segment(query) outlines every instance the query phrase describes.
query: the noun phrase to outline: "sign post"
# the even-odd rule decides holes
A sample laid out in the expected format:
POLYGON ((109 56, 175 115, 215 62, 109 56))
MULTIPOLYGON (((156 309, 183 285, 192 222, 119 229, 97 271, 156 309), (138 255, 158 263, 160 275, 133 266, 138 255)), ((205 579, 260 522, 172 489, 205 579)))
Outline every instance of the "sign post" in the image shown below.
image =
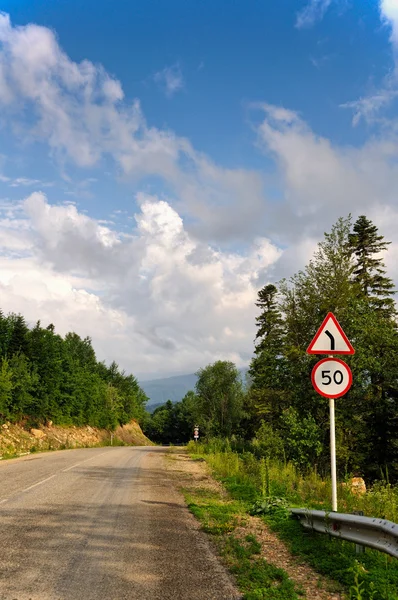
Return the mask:
POLYGON ((320 360, 313 368, 311 376, 312 383, 316 391, 321 395, 329 399, 330 425, 330 445, 331 467, 332 497, 332 511, 336 513, 338 508, 337 499, 337 480, 336 457, 335 424, 335 399, 344 396, 352 385, 352 374, 348 365, 339 358, 334 358, 334 354, 354 354, 355 351, 333 313, 328 313, 322 324, 307 350, 307 354, 328 354, 328 358, 320 360))
POLYGON ((194 437, 195 443, 196 445, 199 437, 199 428, 200 427, 196 426, 194 428, 194 437))

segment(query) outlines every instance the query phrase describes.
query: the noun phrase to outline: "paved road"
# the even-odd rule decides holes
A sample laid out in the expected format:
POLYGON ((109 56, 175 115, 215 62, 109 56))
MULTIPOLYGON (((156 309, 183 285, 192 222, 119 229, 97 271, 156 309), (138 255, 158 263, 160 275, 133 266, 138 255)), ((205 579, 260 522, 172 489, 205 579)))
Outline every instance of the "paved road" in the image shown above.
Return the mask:
POLYGON ((231 600, 238 597, 227 575, 215 557, 206 537, 199 531, 163 465, 165 451, 160 448, 116 447, 62 451, 31 456, 0 463, 0 600, 214 600, 231 600))

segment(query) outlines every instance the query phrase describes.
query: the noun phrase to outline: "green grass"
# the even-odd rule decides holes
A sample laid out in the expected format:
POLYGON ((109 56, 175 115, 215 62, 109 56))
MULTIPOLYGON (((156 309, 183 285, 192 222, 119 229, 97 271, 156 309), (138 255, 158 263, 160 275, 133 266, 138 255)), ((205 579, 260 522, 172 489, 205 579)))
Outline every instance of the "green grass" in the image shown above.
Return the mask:
MULTIPOLYGON (((271 496, 282 501, 269 502, 272 510, 265 510, 262 517, 266 524, 282 539, 293 554, 303 559, 319 573, 327 576, 343 586, 351 600, 398 600, 398 560, 371 549, 366 549, 365 554, 357 555, 355 551, 355 545, 326 535, 314 533, 303 528, 299 522, 289 517, 284 505, 297 506, 330 510, 330 484, 313 473, 306 478, 302 477, 292 465, 281 465, 272 461, 269 471, 269 483, 271 496)), ((230 452, 206 453, 206 448, 199 444, 198 450, 202 449, 202 456, 212 468, 214 476, 223 483, 233 501, 240 503, 241 511, 251 511, 255 502, 264 499, 259 461, 254 457, 230 452)), ((340 498, 342 512, 352 512, 356 510, 362 510, 370 516, 389 518, 396 521, 398 498, 397 489, 387 483, 378 483, 365 496, 359 497, 351 493, 349 489, 342 488, 340 498)), ((263 598, 255 595, 247 598, 263 598)))
POLYGON ((258 600, 275 598, 280 600, 284 599, 288 600, 298 599, 302 592, 287 575, 285 571, 268 563, 263 559, 257 556, 260 552, 261 546, 253 535, 249 535, 242 541, 232 536, 227 539, 224 550, 224 556, 231 571, 235 576, 240 590, 244 592, 244 598, 247 600, 258 600))
POLYGON ((240 525, 246 513, 244 501, 225 499, 217 492, 204 489, 183 489, 186 501, 190 510, 200 522, 203 530, 212 536, 222 555, 226 564, 235 577, 239 588, 243 593, 243 600, 265 600, 269 599, 282 600, 299 600, 301 590, 296 587, 285 571, 270 564, 264 559, 260 557, 261 545, 253 535, 248 535, 243 539, 239 539, 233 533, 237 526, 240 525))

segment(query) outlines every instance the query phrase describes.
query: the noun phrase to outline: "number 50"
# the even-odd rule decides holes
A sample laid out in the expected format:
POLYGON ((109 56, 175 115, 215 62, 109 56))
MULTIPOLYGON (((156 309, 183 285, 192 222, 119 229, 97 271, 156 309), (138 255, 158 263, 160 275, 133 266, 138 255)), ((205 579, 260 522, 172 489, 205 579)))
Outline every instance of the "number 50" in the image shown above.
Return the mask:
POLYGON ((322 384, 326 386, 331 384, 332 382, 332 377, 333 377, 333 380, 336 385, 341 385, 343 381, 344 377, 342 372, 339 370, 334 371, 333 376, 332 376, 330 374, 331 370, 323 370, 322 373, 322 384))

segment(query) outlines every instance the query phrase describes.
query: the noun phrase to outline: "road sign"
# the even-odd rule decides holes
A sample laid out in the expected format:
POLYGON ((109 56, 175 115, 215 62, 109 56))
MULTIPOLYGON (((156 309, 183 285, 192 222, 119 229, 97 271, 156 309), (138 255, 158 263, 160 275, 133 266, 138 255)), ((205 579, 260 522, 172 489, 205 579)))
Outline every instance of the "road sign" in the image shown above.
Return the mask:
POLYGON ((333 313, 329 312, 323 322, 307 350, 307 354, 326 354, 330 355, 339 354, 354 354, 355 350, 354 349, 333 313))
POLYGON ((348 365, 340 359, 331 357, 323 359, 314 366, 311 377, 313 385, 316 391, 323 396, 330 399, 333 399, 341 397, 346 394, 352 384, 352 373, 348 365))
POLYGON ((199 437, 199 427, 195 426, 194 431, 194 438, 196 441, 199 437))

